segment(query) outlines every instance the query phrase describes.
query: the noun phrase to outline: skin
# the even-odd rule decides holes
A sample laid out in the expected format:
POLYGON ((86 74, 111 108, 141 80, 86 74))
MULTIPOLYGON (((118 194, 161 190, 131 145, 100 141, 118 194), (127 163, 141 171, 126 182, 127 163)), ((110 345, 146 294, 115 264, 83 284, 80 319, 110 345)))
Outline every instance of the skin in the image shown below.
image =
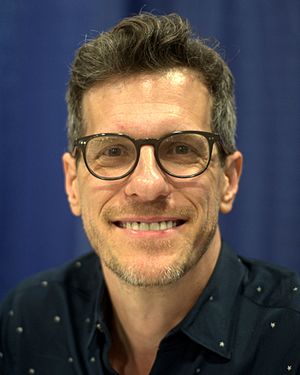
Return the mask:
MULTIPOLYGON (((191 308, 205 287, 213 271, 219 254, 221 243, 218 221, 219 212, 227 213, 231 210, 237 192, 242 166, 242 155, 238 151, 227 157, 225 166, 221 166, 215 147, 209 168, 202 175, 189 179, 177 179, 162 172, 156 163, 152 146, 143 146, 138 166, 130 176, 118 181, 103 181, 90 175, 81 157, 78 165, 69 153, 63 155, 66 191, 73 215, 81 216, 86 233, 100 260, 113 306, 111 362, 113 368, 121 374, 148 374, 154 362, 159 344, 168 331, 181 321, 191 308), (179 219, 184 221, 183 225, 163 231, 136 231, 116 226, 115 221, 153 222, 179 219)), ((94 86, 84 94, 82 106, 87 135, 102 132, 123 132, 135 138, 157 138, 176 130, 196 130, 211 131, 211 114, 212 100, 207 89, 194 72, 186 69, 175 69, 159 74, 141 74, 94 86)))

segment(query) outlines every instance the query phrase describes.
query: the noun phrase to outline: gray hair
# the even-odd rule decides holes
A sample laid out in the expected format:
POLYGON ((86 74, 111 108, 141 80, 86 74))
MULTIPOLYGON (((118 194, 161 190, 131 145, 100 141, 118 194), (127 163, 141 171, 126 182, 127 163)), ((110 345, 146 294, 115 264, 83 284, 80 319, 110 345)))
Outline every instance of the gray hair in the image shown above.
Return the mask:
POLYGON ((162 15, 158 16, 148 13, 141 13, 135 16, 123 19, 114 27, 110 31, 99 34, 96 38, 85 43, 77 51, 72 67, 66 98, 68 106, 68 136, 69 150, 72 150, 75 139, 84 135, 84 122, 82 118, 82 110, 81 106, 83 94, 95 84, 140 73, 161 73, 173 68, 190 68, 199 75, 199 79, 206 85, 213 99, 212 114, 212 130, 220 135, 223 146, 227 153, 233 153, 236 149, 235 139, 236 127, 236 113, 234 93, 234 80, 229 68, 215 48, 209 46, 205 40, 194 36, 188 21, 176 14, 162 15))

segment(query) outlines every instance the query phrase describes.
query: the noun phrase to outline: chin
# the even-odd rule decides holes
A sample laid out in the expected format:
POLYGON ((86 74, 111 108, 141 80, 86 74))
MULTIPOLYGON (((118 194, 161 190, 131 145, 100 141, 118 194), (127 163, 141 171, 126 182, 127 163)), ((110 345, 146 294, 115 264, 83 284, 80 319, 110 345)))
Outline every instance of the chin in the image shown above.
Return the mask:
POLYGON ((104 262, 107 268, 111 271, 118 277, 120 281, 129 285, 144 288, 162 287, 176 283, 180 279, 195 265, 190 262, 174 262, 166 264, 162 264, 158 265, 158 260, 154 261, 146 261, 141 264, 128 265, 122 264, 117 260, 111 258, 109 262, 104 262))

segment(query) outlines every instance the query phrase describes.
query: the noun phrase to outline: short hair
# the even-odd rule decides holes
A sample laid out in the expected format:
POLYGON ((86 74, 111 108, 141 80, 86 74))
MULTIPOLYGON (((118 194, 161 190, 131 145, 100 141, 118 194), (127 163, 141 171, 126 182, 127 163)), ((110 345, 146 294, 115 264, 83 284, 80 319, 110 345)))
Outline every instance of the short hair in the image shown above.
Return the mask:
POLYGON ((215 48, 209 46, 206 40, 193 35, 191 28, 187 20, 176 14, 162 15, 156 15, 149 13, 142 13, 123 19, 110 30, 99 34, 95 39, 86 42, 78 49, 73 62, 66 98, 68 106, 68 136, 69 150, 72 150, 75 139, 84 135, 85 127, 82 115, 82 102, 83 94, 95 84, 103 83, 113 79, 120 79, 137 74, 148 73, 161 73, 174 68, 188 68, 195 71, 201 81, 208 89, 213 100, 211 129, 220 135, 223 147, 228 154, 233 153, 236 149, 235 139, 236 127, 236 111, 234 93, 234 80, 229 68, 215 48))

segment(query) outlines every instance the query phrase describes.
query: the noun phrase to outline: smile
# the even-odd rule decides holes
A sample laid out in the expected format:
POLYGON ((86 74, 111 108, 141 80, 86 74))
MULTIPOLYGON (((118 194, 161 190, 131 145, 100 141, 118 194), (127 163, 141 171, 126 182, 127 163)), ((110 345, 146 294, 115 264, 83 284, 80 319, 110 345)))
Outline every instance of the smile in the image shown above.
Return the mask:
POLYGON ((150 222, 152 223, 144 222, 120 222, 122 221, 115 222, 115 226, 116 225, 121 228, 128 229, 136 231, 162 231, 167 230, 181 225, 185 222, 182 220, 178 220, 174 221, 168 220, 170 221, 150 222))

